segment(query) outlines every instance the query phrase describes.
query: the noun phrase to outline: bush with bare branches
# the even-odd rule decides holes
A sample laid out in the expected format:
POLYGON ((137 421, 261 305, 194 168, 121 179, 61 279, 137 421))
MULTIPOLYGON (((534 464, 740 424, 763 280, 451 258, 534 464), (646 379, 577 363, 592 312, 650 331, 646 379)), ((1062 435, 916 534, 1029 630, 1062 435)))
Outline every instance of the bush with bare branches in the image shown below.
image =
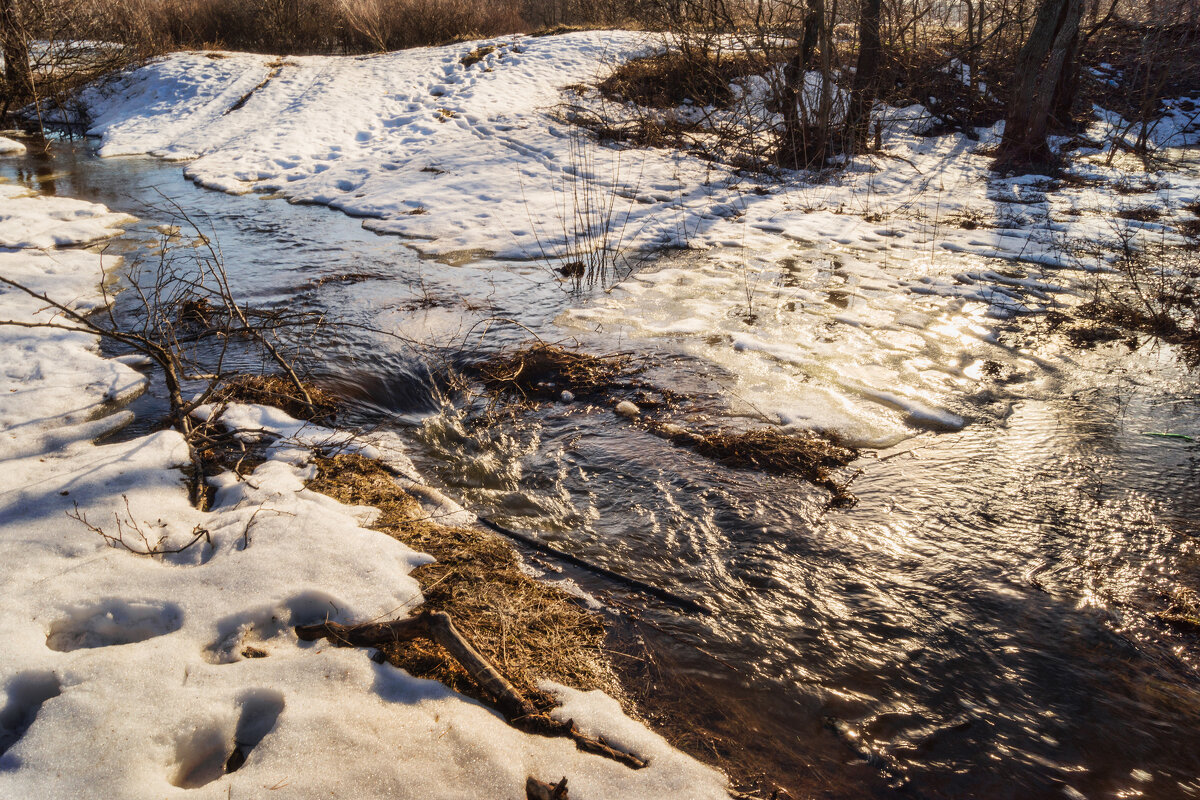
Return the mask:
POLYGON ((125 276, 128 287, 119 300, 106 293, 100 310, 85 314, 66 302, 0 275, 0 283, 32 296, 54 313, 50 319, 34 321, 0 320, 0 326, 60 329, 93 335, 146 359, 163 385, 169 409, 165 422, 182 434, 188 445, 192 463, 191 500, 201 508, 206 501, 207 455, 237 443, 218 427, 219 412, 199 419, 194 413, 205 404, 219 404, 239 399, 248 374, 279 375, 271 384, 277 397, 288 393, 296 416, 312 418, 329 414, 328 399, 309 389, 293 364, 305 343, 324 322, 320 316, 311 312, 254 309, 237 301, 218 250, 184 214, 179 213, 197 236, 191 243, 174 245, 165 238, 153 264, 131 264, 125 276))

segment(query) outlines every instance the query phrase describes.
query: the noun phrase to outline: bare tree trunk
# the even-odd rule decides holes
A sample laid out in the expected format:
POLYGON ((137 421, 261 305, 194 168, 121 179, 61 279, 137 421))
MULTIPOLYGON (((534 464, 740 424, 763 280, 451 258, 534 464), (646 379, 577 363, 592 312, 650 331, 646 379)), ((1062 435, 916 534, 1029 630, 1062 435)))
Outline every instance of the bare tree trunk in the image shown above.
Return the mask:
POLYGON ((824 143, 809 142, 811 132, 807 128, 801 105, 805 101, 804 94, 807 73, 811 65, 813 55, 825 23, 824 0, 808 0, 808 9, 803 24, 802 35, 794 54, 784 68, 784 82, 781 99, 784 128, 777 158, 782 167, 797 168, 807 166, 819 151, 823 157, 824 143))
POLYGON ((823 16, 820 32, 821 62, 820 70, 821 78, 821 97, 817 120, 815 125, 818 138, 814 153, 822 164, 829 153, 829 149, 834 101, 833 67, 834 63, 833 26, 838 18, 838 0, 832 0, 831 6, 823 16))
POLYGON ((863 149, 867 142, 872 111, 877 92, 879 67, 882 55, 880 27, 881 0, 863 0, 860 16, 859 35, 859 50, 856 71, 852 85, 847 120, 847 139, 852 152, 863 149))
POLYGON ((1078 57, 1080 41, 1078 32, 1070 44, 1067 52, 1065 65, 1059 81, 1055 88, 1053 99, 1050 107, 1049 124, 1052 130, 1066 130, 1070 125, 1072 108, 1078 90, 1079 78, 1079 68, 1078 57))
POLYGON ((1047 140, 1051 122, 1052 106, 1069 107, 1074 98, 1068 85, 1079 34, 1079 27, 1082 11, 1083 0, 1042 0, 1038 10, 1037 19, 1027 41, 1018 54, 1015 69, 1018 83, 1010 102, 1004 133, 994 167, 1021 166, 1049 163, 1052 159, 1047 140))
POLYGON ((0 0, 0 45, 5 61, 5 79, 4 94, 6 107, 15 102, 20 102, 32 96, 33 86, 29 54, 29 38, 22 21, 16 0, 0 0))

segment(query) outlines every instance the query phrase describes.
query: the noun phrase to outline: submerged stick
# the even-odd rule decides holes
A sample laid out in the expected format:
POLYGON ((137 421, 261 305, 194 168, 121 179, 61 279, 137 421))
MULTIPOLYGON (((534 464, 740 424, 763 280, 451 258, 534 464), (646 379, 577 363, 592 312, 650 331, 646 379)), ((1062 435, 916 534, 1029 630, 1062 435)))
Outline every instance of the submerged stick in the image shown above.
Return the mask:
POLYGON ((571 738, 580 750, 609 758, 635 769, 642 769, 647 763, 633 754, 616 749, 602 739, 592 738, 579 731, 572 720, 556 720, 541 712, 526 698, 458 631, 449 615, 443 612, 433 611, 393 622, 346 625, 330 622, 296 626, 295 631, 299 639, 307 642, 325 638, 336 646, 363 647, 381 647, 418 638, 428 638, 445 648, 471 677, 493 700, 496 707, 513 726, 527 733, 571 738))
POLYGON ((658 599, 686 610, 705 615, 712 615, 712 610, 698 601, 690 599, 661 588, 616 572, 610 569, 587 561, 545 543, 535 538, 512 530, 483 517, 478 517, 479 521, 491 530, 522 543, 533 549, 575 566, 588 570, 658 599))

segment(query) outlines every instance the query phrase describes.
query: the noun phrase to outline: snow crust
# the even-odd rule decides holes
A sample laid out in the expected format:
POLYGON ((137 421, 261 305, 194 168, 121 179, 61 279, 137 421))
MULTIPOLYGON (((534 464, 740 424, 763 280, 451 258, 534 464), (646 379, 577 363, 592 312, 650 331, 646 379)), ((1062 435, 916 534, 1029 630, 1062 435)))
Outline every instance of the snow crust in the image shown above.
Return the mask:
MULTIPOLYGON (((597 697, 573 713, 583 726, 625 737, 651 764, 641 772, 579 751, 570 742, 520 734, 493 712, 439 685, 371 661, 366 651, 298 642, 291 626, 323 620, 358 621, 406 615, 422 602, 410 570, 430 558, 364 526, 375 510, 349 507, 304 488, 313 443, 351 445, 336 431, 314 428, 267 407, 232 406, 225 421, 249 437, 272 437, 272 457, 247 477, 218 476, 214 508, 203 514, 189 505, 179 469, 188 462, 186 445, 173 430, 99 446, 93 439, 128 422, 129 412, 107 412, 143 387, 144 378, 125 363, 101 358, 93 336, 51 328, 0 326, 0 692, 0 797, 73 798, 379 797, 426 798, 521 797, 528 774, 554 781, 566 774, 578 798, 724 797, 725 777, 683 755, 597 697), (247 760, 228 775, 224 767, 236 740, 247 760), (181 552, 140 556, 149 547, 181 552)), ((81 244, 115 232, 122 218, 93 203, 25 196, 5 186, 0 197, 0 240, 42 242, 28 231, 55 231, 54 244, 81 244)), ((0 274, 85 310, 105 302, 98 288, 110 261, 91 251, 25 247, 0 254, 0 274)), ((19 322, 51 321, 43 302, 6 285, 0 293, 0 319, 19 322)), ((358 446, 417 480, 396 440, 383 438, 358 446)))
POLYGON ((12 139, 6 137, 0 136, 0 155, 18 155, 24 153, 26 149, 25 145, 12 139))

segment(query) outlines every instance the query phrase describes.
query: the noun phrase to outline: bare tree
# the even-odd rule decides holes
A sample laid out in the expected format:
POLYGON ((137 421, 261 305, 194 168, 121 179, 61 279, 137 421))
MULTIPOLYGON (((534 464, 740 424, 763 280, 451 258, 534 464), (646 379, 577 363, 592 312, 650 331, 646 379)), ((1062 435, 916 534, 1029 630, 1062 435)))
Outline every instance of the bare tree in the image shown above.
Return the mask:
POLYGON ((1071 99, 1068 95, 1078 46, 1083 0, 1041 0, 1033 29, 1017 56, 1015 67, 1017 83, 1010 98, 1004 132, 995 163, 996 167, 1018 167, 1051 163, 1052 159, 1047 137, 1052 127, 1061 126, 1064 120, 1053 118, 1052 109, 1070 108, 1071 99))
POLYGON ((856 70, 852 86, 847 118, 847 139, 855 150, 861 150, 867 144, 872 108, 876 99, 880 65, 882 60, 882 44, 880 30, 881 0, 863 0, 860 13, 859 34, 859 50, 856 70))
POLYGON ((29 33, 25 26, 17 0, 0 0, 0 45, 5 63, 3 95, 3 109, 0 113, 2 117, 13 104, 31 96, 33 89, 32 75, 30 65, 29 33))

